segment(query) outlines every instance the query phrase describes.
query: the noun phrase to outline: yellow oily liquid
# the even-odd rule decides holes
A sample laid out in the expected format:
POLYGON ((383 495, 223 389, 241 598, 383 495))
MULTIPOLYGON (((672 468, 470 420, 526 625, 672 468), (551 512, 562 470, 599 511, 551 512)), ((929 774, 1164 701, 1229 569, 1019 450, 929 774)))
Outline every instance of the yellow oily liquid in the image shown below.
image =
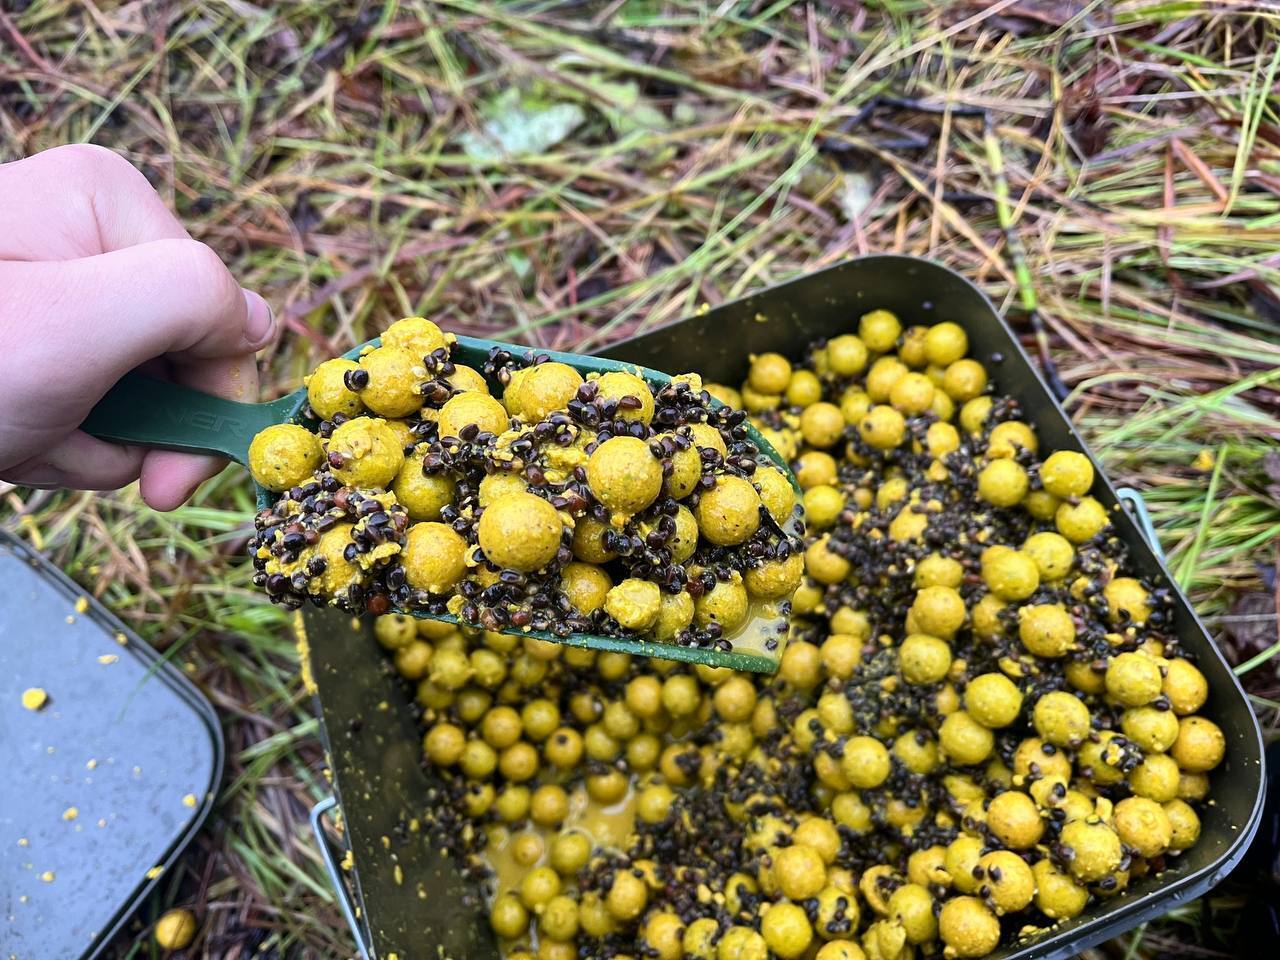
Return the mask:
MULTIPOLYGON (((594 848, 618 851, 626 850, 635 828, 635 790, 634 786, 615 804, 604 807, 592 800, 583 787, 578 787, 569 795, 569 813, 560 829, 547 829, 533 825, 514 833, 502 827, 492 831, 484 856, 496 879, 496 895, 519 890, 521 879, 533 868, 547 863, 551 842, 558 833, 572 831, 584 832, 591 840, 594 848), (534 863, 526 866, 517 863, 512 855, 513 838, 531 832, 543 838, 543 855, 534 863)), ((530 935, 534 934, 532 919, 530 935)))
MULTIPOLYGON (((779 631, 778 622, 783 619, 779 601, 768 601, 752 599, 749 605, 747 618, 741 626, 726 638, 730 641, 734 652, 762 655, 779 661, 784 650, 788 633, 785 627, 779 631), (771 649, 765 645, 771 639, 776 640, 775 646, 771 649)), ((797 505, 796 512, 782 526, 787 533, 794 536, 804 536, 803 509, 797 505)))
POLYGON ((784 647, 787 634, 785 629, 779 632, 778 623, 782 619, 778 601, 761 601, 753 600, 749 605, 746 621, 735 631, 726 637, 731 643, 734 652, 762 655, 776 659, 780 657, 784 647), (776 645, 772 650, 766 647, 766 642, 771 638, 777 641, 776 645))

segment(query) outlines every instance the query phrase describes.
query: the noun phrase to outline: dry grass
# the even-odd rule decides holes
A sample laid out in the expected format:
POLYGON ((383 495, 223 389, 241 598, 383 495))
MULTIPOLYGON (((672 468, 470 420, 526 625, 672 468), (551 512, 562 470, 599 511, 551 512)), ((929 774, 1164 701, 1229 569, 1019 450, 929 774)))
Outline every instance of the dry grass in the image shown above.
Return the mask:
MULTIPOLYGON (((1276 731, 1275 539, 1280 530, 1280 461, 1267 455, 1280 433, 1280 104, 1277 100, 1280 21, 1271 3, 1040 0, 944 3, 515 3, 319 0, 280 3, 11 0, 0 5, 0 159, 79 139, 110 145, 141 166, 186 222, 278 309, 288 333, 263 359, 270 390, 286 391, 314 361, 364 339, 401 314, 424 313, 460 330, 554 346, 588 346, 862 251, 897 251, 938 258, 979 280, 1070 391, 1066 400, 1117 478, 1145 487, 1176 573, 1245 675, 1268 731, 1276 731), (511 90, 532 116, 572 104, 583 120, 571 134, 528 155, 467 154, 467 142, 499 109, 512 119, 511 90)), ((41 546, 196 676, 225 716, 232 760, 217 820, 160 899, 200 905, 203 956, 339 956, 349 952, 305 833, 305 807, 324 792, 310 710, 298 687, 284 618, 251 593, 238 554, 251 508, 242 477, 226 475, 172 517, 148 512, 132 491, 113 497, 7 491, 4 522, 41 546)), ((1140 958, 1224 949, 1241 901, 1226 893, 1105 950, 1140 958)), ((117 956, 151 955, 142 932, 121 938, 117 956)))

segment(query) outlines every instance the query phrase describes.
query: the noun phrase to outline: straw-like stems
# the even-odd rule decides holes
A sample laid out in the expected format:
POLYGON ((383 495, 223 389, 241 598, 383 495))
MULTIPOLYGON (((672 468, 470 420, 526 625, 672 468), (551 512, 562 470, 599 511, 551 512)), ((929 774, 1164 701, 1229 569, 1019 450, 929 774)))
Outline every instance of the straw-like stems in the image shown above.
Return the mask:
MULTIPOLYGON (((1238 663, 1270 734, 1280 718, 1272 586, 1280 518, 1280 471, 1265 459, 1277 440, 1280 297, 1280 120, 1274 89, 1280 58, 1276 18, 1257 4, 1080 3, 714 4, 507 4, 303 0, 294 4, 18 1, 0 5, 0 155, 9 158, 63 142, 92 139, 122 152, 142 168, 187 224, 278 309, 288 335, 263 358, 268 392, 289 390, 311 365, 410 313, 426 313, 457 330, 559 347, 602 342, 862 251, 897 251, 939 258, 979 280, 1071 390, 1067 402, 1117 478, 1144 487, 1175 571, 1238 663), (531 153, 467 152, 467 139, 490 129, 537 144, 531 153), (582 122, 565 137, 532 133, 564 104, 582 111, 582 122)), ((203 956, 269 951, 342 956, 342 934, 302 825, 306 805, 325 788, 284 620, 249 589, 239 550, 251 509, 243 479, 229 474, 169 518, 147 512, 136 498, 8 492, 5 524, 41 546, 204 683, 226 718, 233 762, 216 824, 161 899, 198 905, 205 923, 203 956)), ((1207 909, 1184 907, 1107 955, 1230 950, 1235 895, 1215 894, 1207 909)), ((117 956, 149 952, 143 932, 123 937, 117 956)))

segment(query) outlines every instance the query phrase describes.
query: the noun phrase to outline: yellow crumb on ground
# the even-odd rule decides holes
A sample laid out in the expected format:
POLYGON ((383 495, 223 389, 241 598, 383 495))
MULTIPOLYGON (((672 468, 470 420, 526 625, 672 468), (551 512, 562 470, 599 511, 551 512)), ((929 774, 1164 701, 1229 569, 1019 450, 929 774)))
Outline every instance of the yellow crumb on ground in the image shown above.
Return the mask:
POLYGON ((64 811, 61 818, 65 821, 72 821, 78 818, 78 808, 74 806, 70 806, 64 811))
POLYGON ((119 656, 114 654, 106 654, 98 656, 97 660, 99 664, 106 665, 114 664, 119 660, 119 656))
POLYGON ((46 694, 44 687, 32 686, 22 691, 22 705, 29 710, 36 710, 44 708, 44 704, 49 703, 49 694, 46 694))
POLYGON ((24 708, 30 711, 37 711, 43 708, 49 699, 47 693, 44 689, 37 687, 33 687, 24 690, 21 696, 21 701, 24 708))
POLYGON ((52 883, 55 879, 55 873, 50 870, 46 870, 39 875, 40 880, 46 883, 52 883))
POLYGON ((1208 472, 1212 470, 1216 463, 1216 458, 1214 452, 1206 448, 1204 448, 1199 451, 1192 464, 1193 469, 1203 472, 1208 472))
POLYGON ((85 596, 81 595, 75 600, 74 607, 78 613, 82 614, 87 612, 89 608, 89 599, 85 596))
POLYGON ((148 870, 145 875, 146 879, 150 880, 160 876, 163 871, 163 866, 157 865, 148 870))
POLYGON ((193 793, 189 793, 184 796, 182 801, 184 805, 190 808, 194 808, 197 804, 197 798, 193 793))

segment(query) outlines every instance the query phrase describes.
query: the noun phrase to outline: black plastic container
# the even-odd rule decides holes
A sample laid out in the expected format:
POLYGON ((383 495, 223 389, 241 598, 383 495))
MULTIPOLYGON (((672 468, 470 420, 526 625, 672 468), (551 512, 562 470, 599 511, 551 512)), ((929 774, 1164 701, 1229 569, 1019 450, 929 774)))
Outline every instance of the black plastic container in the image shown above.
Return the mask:
POLYGON ((0 754, 0 944, 0 957, 68 959, 97 957, 163 876, 209 814, 223 766, 223 740, 215 713, 192 683, 102 606, 36 552, 6 532, 0 531, 0 754), (45 689, 49 701, 38 712, 23 708, 21 694, 28 688, 45 689))
MULTIPOLYGON (((1082 451, 1093 459, 1099 478, 1092 493, 1109 508, 1138 573, 1175 585, 1161 559, 1130 514, 1009 329, 986 297, 963 277, 937 264, 911 257, 880 255, 853 259, 606 348, 607 356, 676 373, 694 369, 709 380, 735 384, 744 378, 750 354, 772 350, 796 357, 810 341, 854 330, 861 315, 875 308, 890 309, 907 325, 951 320, 966 328, 972 355, 986 364, 999 391, 1017 398, 1046 448, 1082 451)), ((1262 740, 1252 709, 1231 670, 1176 586, 1173 629, 1208 679, 1210 694, 1204 713, 1221 726, 1227 741, 1226 759, 1212 775, 1211 802, 1202 808, 1202 835, 1196 845, 1178 857, 1158 876, 1140 878, 1119 896, 1091 906, 1085 914, 991 954, 993 960, 1067 957, 1160 915, 1211 888, 1242 858, 1259 822, 1263 798, 1262 740)), ((389 793, 367 787, 385 775, 365 765, 387 747, 389 724, 380 718, 377 735, 351 727, 374 703, 396 715, 412 752, 418 750, 405 695, 395 680, 379 667, 355 665, 350 621, 313 612, 307 617, 321 710, 334 752, 336 783, 349 821, 385 822, 409 822, 422 807, 431 778, 409 762, 411 782, 389 793), (351 670, 377 688, 349 696, 351 670), (340 670, 324 666, 330 655, 343 665, 340 670)), ((416 902, 401 896, 393 904, 374 894, 395 871, 386 845, 356 836, 352 853, 364 895, 361 908, 351 908, 361 942, 378 958, 435 958, 440 946, 451 959, 490 960, 498 955, 482 915, 453 883, 444 895, 416 902), (378 879, 366 883, 366 869, 378 879)), ((433 857, 421 882, 439 886, 449 866, 433 857)), ((420 881, 407 875, 399 886, 420 881)), ((377 649, 367 637, 365 651, 377 649)))

